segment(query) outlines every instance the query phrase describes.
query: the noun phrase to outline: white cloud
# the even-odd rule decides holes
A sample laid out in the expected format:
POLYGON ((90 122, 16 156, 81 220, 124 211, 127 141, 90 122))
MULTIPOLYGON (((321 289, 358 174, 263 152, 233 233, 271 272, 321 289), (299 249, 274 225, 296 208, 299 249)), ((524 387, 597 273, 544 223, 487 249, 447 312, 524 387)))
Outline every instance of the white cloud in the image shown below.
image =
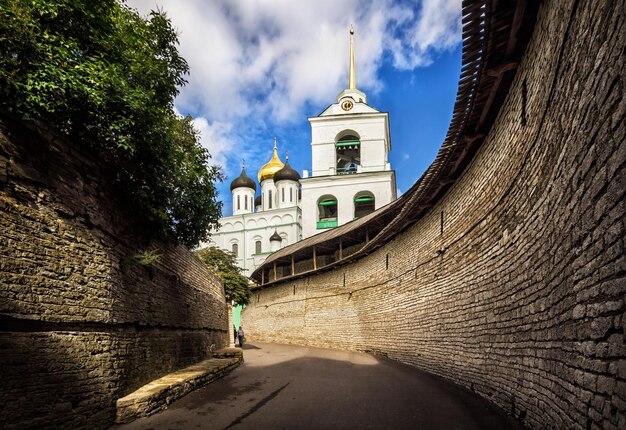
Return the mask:
POLYGON ((203 117, 195 117, 192 122, 195 127, 199 132, 202 146, 208 150, 212 158, 211 164, 226 165, 227 157, 231 151, 231 139, 232 125, 228 123, 218 122, 209 123, 207 119, 203 117))
POLYGON ((240 149, 244 141, 249 144, 252 136, 260 134, 258 128, 302 120, 302 110, 306 103, 324 106, 332 102, 347 83, 348 43, 347 29, 354 23, 356 34, 357 86, 368 92, 375 92, 384 88, 378 72, 385 58, 390 58, 394 67, 404 70, 430 64, 433 53, 454 47, 460 40, 460 22, 461 0, 427 0, 422 4, 384 0, 327 0, 305 1, 281 0, 184 0, 129 0, 128 4, 145 14, 158 7, 164 9, 179 32, 181 54, 189 62, 191 73, 175 104, 181 111, 199 116, 195 123, 202 133, 202 140, 218 164, 241 157, 265 157, 267 151, 247 145, 245 155, 240 149))
POLYGON ((407 23, 397 22, 400 26, 405 27, 404 37, 393 39, 392 50, 395 68, 403 69, 412 69, 416 67, 429 65, 432 61, 432 54, 438 51, 450 49, 458 44, 461 36, 461 22, 460 18, 461 0, 432 0, 423 2, 416 21, 411 20, 407 23))

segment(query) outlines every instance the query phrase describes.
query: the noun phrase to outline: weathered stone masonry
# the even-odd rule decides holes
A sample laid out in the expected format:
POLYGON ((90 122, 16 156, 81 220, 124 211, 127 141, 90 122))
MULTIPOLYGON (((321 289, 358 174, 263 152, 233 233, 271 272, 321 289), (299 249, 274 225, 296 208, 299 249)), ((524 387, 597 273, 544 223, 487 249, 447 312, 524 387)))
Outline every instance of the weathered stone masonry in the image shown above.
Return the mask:
POLYGON ((539 10, 534 33, 501 110, 487 137, 463 175, 424 217, 384 246, 352 263, 273 283, 257 290, 242 317, 249 339, 371 351, 445 376, 496 402, 532 428, 626 428, 626 348, 624 344, 626 277, 625 235, 626 192, 625 91, 626 4, 622 1, 581 1, 544 1, 539 10))
POLYGON ((207 357, 210 351, 228 345, 227 310, 221 282, 186 248, 146 242, 115 204, 116 200, 100 174, 100 165, 63 140, 36 133, 4 120, 0 132, 0 378, 0 428, 106 428, 115 420, 115 401, 153 379, 207 357), (157 250, 163 257, 151 266, 135 264, 127 258, 147 248, 157 250))

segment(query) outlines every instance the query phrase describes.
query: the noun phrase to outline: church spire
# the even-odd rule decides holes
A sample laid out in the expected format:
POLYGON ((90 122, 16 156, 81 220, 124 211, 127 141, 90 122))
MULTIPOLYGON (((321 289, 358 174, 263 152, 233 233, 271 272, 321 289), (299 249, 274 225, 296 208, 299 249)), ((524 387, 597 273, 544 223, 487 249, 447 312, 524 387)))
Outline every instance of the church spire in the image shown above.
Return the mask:
POLYGON ((347 88, 339 94, 337 98, 338 102, 342 104, 342 108, 344 112, 350 111, 355 103, 367 103, 366 96, 364 93, 357 88, 356 83, 355 57, 354 50, 354 30, 353 26, 350 26, 349 31, 349 59, 348 82, 347 88), (351 101, 343 100, 346 96, 352 99, 351 101))
POLYGON ((349 31, 350 35, 350 55, 349 72, 349 76, 348 89, 356 89, 355 61, 354 58, 354 39, 353 41, 354 30, 352 26, 351 26, 349 31))

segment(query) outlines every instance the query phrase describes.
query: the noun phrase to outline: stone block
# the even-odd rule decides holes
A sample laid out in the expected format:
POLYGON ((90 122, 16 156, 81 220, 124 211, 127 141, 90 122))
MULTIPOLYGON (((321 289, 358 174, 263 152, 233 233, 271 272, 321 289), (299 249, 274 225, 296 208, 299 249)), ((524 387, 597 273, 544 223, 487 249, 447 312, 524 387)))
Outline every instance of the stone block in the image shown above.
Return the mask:
POLYGON ((116 405, 116 423, 128 423, 140 417, 148 416, 164 409, 171 403, 192 391, 218 379, 238 366, 244 360, 241 351, 237 354, 233 351, 222 351, 218 355, 229 355, 233 358, 215 358, 209 359, 162 377, 147 384, 126 396, 117 400, 116 405))

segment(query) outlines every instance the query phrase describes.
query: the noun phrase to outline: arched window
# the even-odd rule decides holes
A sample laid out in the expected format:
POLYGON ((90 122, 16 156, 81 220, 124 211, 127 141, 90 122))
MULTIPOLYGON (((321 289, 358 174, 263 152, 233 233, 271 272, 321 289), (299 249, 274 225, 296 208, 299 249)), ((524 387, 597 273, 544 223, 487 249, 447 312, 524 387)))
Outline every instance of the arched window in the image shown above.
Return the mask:
POLYGON ((272 209, 272 190, 269 190, 268 193, 268 209, 272 209))
POLYGON ((357 170, 360 165, 360 138, 351 132, 349 132, 338 139, 335 144, 336 148, 337 162, 336 169, 338 174, 353 174, 357 173, 357 170))
POLYGON ((281 195, 282 201, 284 204, 285 200, 285 191, 284 187, 282 188, 281 189, 281 195))
POLYGON ((318 214, 317 229, 321 229, 337 227, 337 216, 338 212, 337 207, 337 200, 334 196, 330 195, 326 195, 321 197, 318 201, 318 214))
POLYGON ((244 207, 246 211, 248 208, 248 200, 247 196, 244 196, 244 207))
POLYGON ((233 243, 232 246, 232 253, 233 253, 235 257, 237 257, 239 256, 238 251, 238 245, 237 243, 233 243))
POLYGON ((290 202, 293 202, 293 188, 290 187, 289 192, 290 190, 290 202))
POLYGON ((260 254, 262 251, 262 242, 259 240, 258 239, 255 243, 255 252, 256 254, 260 254))
POLYGON ((240 195, 237 195, 237 210, 241 209, 240 208, 240 195))
POLYGON ((374 211, 375 209, 375 198, 372 193, 368 192, 360 192, 355 195, 354 202, 354 219, 360 218, 374 211))

